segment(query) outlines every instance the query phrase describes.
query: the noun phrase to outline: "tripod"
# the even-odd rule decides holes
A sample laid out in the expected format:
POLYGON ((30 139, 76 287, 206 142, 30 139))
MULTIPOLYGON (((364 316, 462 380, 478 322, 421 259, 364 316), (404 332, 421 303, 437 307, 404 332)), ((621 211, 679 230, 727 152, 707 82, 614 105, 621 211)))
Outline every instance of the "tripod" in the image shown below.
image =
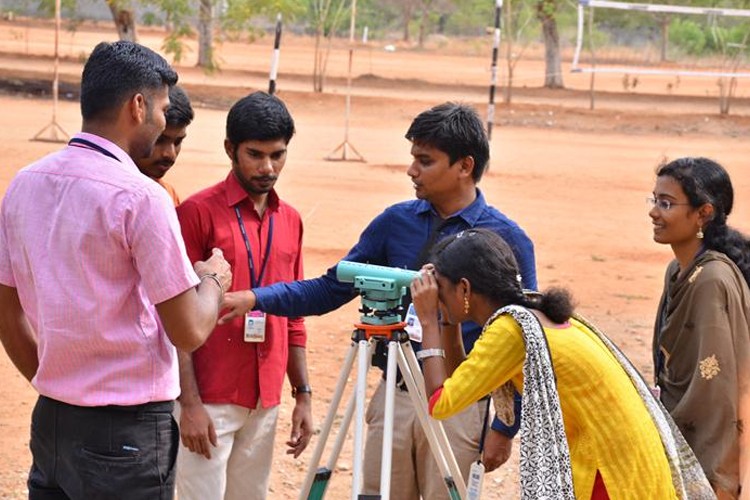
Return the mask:
POLYGON ((322 499, 341 450, 356 406, 356 419, 354 441, 354 461, 351 500, 381 499, 388 500, 390 496, 390 486, 396 381, 396 367, 400 369, 418 417, 452 500, 466 499, 466 487, 441 423, 429 416, 426 400, 424 382, 421 371, 407 334, 404 330, 405 322, 383 325, 357 324, 352 336, 352 344, 344 363, 307 475, 299 496, 300 500, 322 499), (363 467, 363 441, 366 387, 366 376, 376 342, 387 342, 388 354, 386 377, 385 414, 381 461, 380 495, 361 495, 359 491, 361 487, 363 467), (358 354, 357 373, 357 384, 354 393, 350 399, 328 462, 326 466, 318 468, 346 383, 354 362, 355 354, 358 354))

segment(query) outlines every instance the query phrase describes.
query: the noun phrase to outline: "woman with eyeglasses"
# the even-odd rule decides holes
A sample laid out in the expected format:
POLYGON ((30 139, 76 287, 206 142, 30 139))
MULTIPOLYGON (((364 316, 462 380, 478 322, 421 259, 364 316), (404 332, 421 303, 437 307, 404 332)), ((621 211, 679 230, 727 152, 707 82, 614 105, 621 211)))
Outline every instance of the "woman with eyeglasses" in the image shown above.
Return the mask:
POLYGON ((625 498, 639 499, 714 498, 700 467, 668 415, 652 395, 642 378, 620 351, 591 324, 574 315, 570 294, 564 289, 551 289, 541 294, 522 291, 517 263, 508 244, 490 230, 467 230, 438 242, 428 264, 411 284, 411 295, 423 329, 422 356, 429 413, 437 419, 447 418, 510 381, 522 395, 520 465, 522 498, 588 499, 625 498), (470 355, 465 356, 457 325, 469 319, 485 326, 470 355))
MULTIPOLYGON (((747 392, 750 345, 749 315, 750 311, 750 244, 746 238, 726 224, 733 207, 733 189, 728 173, 717 163, 707 158, 681 158, 658 167, 650 214, 653 225, 653 238, 658 243, 671 245, 675 258, 667 268, 662 296, 656 318, 653 344, 654 368, 657 393, 695 453, 719 498, 738 498, 742 486, 741 466, 747 463, 746 448, 741 442, 750 427, 742 403, 747 392)), ((750 484, 746 484, 744 493, 750 496, 750 484)))

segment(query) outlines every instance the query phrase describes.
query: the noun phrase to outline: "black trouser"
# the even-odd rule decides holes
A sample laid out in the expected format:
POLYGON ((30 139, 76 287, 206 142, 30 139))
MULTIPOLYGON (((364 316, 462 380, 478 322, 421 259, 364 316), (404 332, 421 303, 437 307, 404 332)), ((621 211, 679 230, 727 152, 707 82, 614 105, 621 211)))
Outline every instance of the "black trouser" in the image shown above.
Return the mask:
POLYGON ((30 447, 33 459, 28 481, 29 500, 71 499, 76 500, 112 499, 145 500, 168 500, 174 497, 175 464, 179 441, 179 431, 172 416, 173 402, 158 402, 126 407, 122 406, 85 407, 70 405, 40 395, 32 414, 30 447))

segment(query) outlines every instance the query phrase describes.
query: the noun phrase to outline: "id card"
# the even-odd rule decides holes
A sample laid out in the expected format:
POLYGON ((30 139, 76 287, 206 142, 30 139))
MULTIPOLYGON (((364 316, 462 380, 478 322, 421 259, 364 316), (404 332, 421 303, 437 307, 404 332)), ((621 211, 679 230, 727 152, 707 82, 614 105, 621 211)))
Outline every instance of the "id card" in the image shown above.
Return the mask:
POLYGON ((257 343, 265 341, 266 319, 265 313, 261 311, 250 311, 245 314, 244 341, 247 342, 252 342, 257 343))
POLYGON ((469 474, 469 477, 467 487, 467 500, 480 500, 483 484, 483 478, 485 471, 484 466, 480 460, 472 463, 469 474))
POLYGON ((421 324, 415 310, 413 303, 411 303, 408 308, 405 320, 406 325, 404 329, 409 336, 410 340, 417 342, 422 342, 422 329, 421 324))
POLYGON ((469 481, 466 487, 466 500, 479 500, 482 496, 482 483, 484 483, 484 464, 478 460, 471 464, 471 469, 469 469, 469 481))

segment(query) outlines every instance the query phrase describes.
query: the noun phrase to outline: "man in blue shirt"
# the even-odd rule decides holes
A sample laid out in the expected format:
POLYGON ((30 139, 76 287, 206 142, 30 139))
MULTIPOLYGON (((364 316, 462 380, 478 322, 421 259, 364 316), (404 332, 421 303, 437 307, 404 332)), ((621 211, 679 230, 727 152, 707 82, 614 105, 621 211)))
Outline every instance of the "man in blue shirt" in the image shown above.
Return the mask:
MULTIPOLYGON (((481 121, 473 109, 465 105, 445 103, 424 112, 415 118, 405 136, 411 141, 413 161, 407 172, 413 183, 417 199, 399 203, 388 208, 371 222, 343 260, 419 270, 433 244, 443 237, 470 228, 487 228, 499 234, 512 248, 520 267, 524 288, 537 289, 533 243, 518 225, 486 202, 482 193, 476 187, 487 167, 489 156, 489 143, 481 121)), ((448 498, 447 491, 407 393, 396 391, 392 465, 391 496, 398 499, 448 498)), ((358 295, 351 283, 338 282, 334 265, 322 277, 227 294, 224 305, 231 310, 221 321, 240 315, 253 308, 272 314, 292 317, 325 314, 343 305, 358 295)), ((443 424, 463 476, 467 479, 470 465, 479 458, 479 443, 487 404, 479 402, 443 424)), ((365 449, 364 494, 378 493, 384 414, 385 386, 382 382, 371 399, 367 412, 368 429, 365 449)), ((486 440, 483 461, 487 470, 493 470, 509 457, 511 439, 518 427, 518 409, 514 424, 509 426, 496 418, 486 440)), ((482 327, 473 323, 461 325, 465 350, 470 351, 482 327)))

